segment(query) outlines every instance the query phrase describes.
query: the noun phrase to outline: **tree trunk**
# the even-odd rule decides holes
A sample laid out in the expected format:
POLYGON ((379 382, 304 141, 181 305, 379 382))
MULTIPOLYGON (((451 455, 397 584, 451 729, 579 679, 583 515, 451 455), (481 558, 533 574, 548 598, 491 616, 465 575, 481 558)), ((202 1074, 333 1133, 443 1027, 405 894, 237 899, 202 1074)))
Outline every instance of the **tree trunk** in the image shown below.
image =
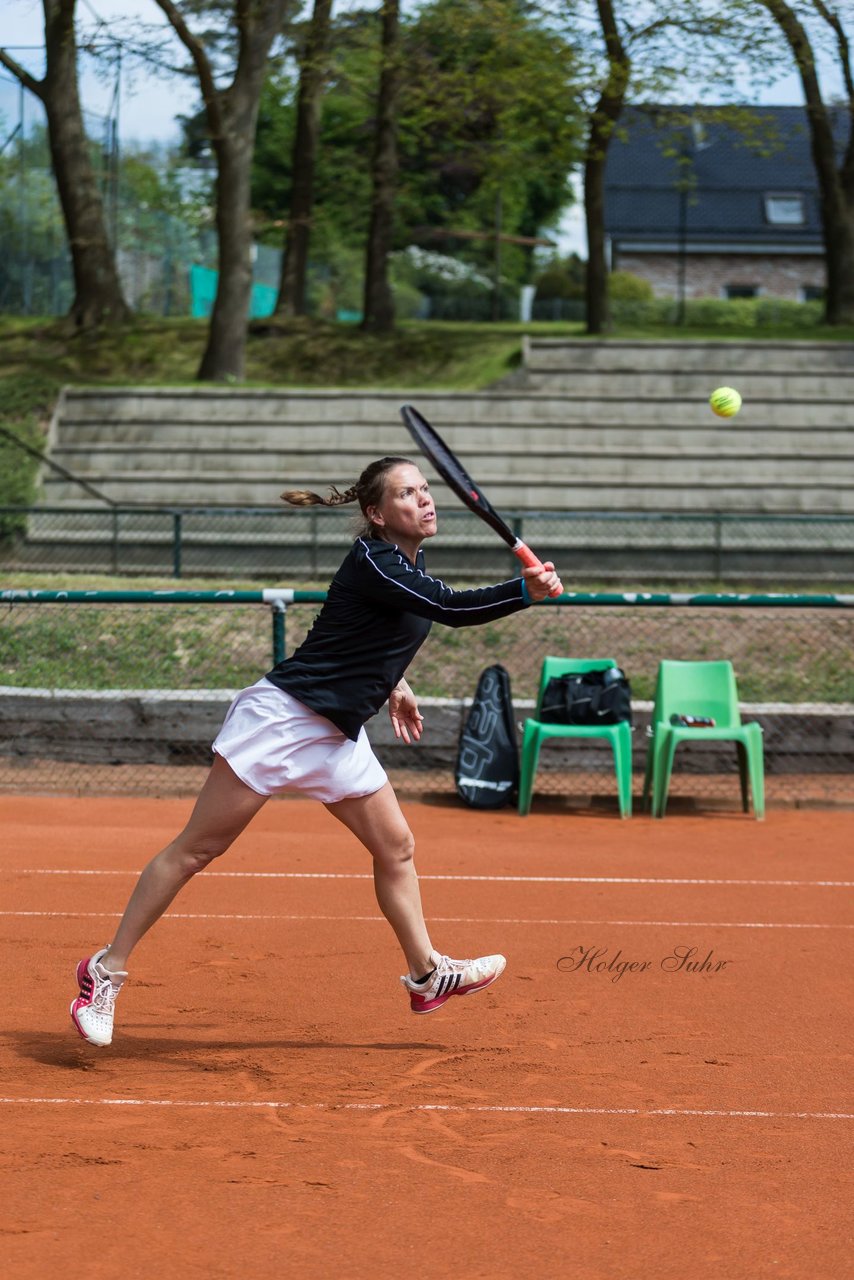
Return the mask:
POLYGON ((44 104, 53 170, 62 209, 72 264, 75 292, 69 315, 77 327, 87 329, 106 324, 122 324, 130 315, 117 272, 114 247, 109 243, 102 200, 85 131, 79 95, 74 17, 76 0, 43 0, 45 19, 46 73, 44 79, 37 82, 4 53, 0 60, 44 104))
POLYGON ((834 210, 823 215, 827 278, 825 306, 825 322, 830 325, 854 325, 854 208, 849 207, 838 211, 834 210))
POLYGON ((279 289, 275 312, 287 318, 306 314, 306 282, 313 202, 313 184, 320 123, 321 101, 325 70, 324 62, 329 30, 332 0, 315 0, 310 30, 300 73, 296 126, 292 167, 293 179, 290 211, 283 255, 279 289))
POLYGON ((217 161, 216 202, 216 223, 218 242, 218 285, 210 322, 207 345, 197 375, 200 381, 236 381, 244 378, 247 322, 250 307, 252 284, 252 231, 250 217, 250 188, 253 130, 248 135, 245 129, 229 128, 213 143, 217 161))
POLYGON ((382 59, 372 171, 373 179, 373 193, 367 245, 362 328, 374 332, 391 332, 394 327, 394 301, 388 278, 388 258, 393 242, 393 224, 398 166, 396 113, 400 79, 399 60, 399 0, 382 0, 382 59))
POLYGON ((244 376, 247 323, 252 287, 252 231, 250 213, 250 174, 260 97, 271 45, 281 28, 289 0, 234 0, 234 26, 238 45, 236 71, 228 88, 217 88, 212 64, 202 40, 194 35, 174 0, 156 0, 194 61, 205 106, 209 134, 218 165, 216 188, 216 223, 218 238, 218 285, 207 341, 197 377, 206 381, 236 381, 244 376))
POLYGON ((831 117, 822 97, 813 51, 808 34, 794 10, 783 0, 762 0, 790 46, 800 76, 805 99, 813 160, 820 192, 820 206, 826 266, 825 320, 828 325, 854 324, 854 91, 847 40, 830 11, 818 6, 819 11, 837 35, 837 50, 846 87, 849 135, 846 150, 840 165, 837 161, 831 117))
POLYGON ((584 195, 585 215, 588 249, 588 256, 585 277, 586 321, 588 334, 600 334, 607 329, 609 322, 609 310, 607 280, 608 267, 605 250, 604 215, 604 184, 605 156, 594 146, 592 127, 585 162, 584 195))
POLYGON ((621 39, 611 0, 597 0, 600 23, 604 37, 609 66, 607 78, 591 119, 585 157, 585 213, 588 241, 588 256, 586 280, 587 333, 601 334, 609 325, 608 289, 607 285, 608 267, 605 254, 604 211, 604 179, 607 150, 622 111, 631 73, 631 62, 621 39))

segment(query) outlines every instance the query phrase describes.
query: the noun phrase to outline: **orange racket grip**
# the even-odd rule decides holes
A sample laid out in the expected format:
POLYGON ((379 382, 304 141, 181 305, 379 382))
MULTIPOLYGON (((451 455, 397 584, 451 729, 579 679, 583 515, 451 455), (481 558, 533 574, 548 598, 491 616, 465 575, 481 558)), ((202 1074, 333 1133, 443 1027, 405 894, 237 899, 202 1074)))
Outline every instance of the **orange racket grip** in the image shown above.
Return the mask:
MULTIPOLYGON (((542 563, 532 550, 523 542, 518 538, 513 547, 513 552, 525 566, 538 569, 543 569, 544 567, 542 563)), ((552 597, 558 597, 561 593, 559 589, 555 589, 548 594, 552 597)))

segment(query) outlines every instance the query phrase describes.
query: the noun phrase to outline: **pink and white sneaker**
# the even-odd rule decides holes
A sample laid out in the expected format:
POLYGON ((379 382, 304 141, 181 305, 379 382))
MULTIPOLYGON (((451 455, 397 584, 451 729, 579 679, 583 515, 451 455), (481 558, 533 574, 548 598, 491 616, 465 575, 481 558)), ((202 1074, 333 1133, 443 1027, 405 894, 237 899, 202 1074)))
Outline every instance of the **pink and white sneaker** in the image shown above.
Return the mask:
POLYGON ((442 1006, 451 996, 466 995, 486 988, 500 976, 507 964, 503 955, 493 955, 475 959, 455 960, 432 951, 429 962, 436 967, 426 982, 418 983, 409 975, 402 976, 401 981, 409 992, 412 1012, 420 1014, 432 1012, 442 1006))
POLYGON ((89 958, 79 962, 76 975, 80 990, 70 1007, 71 1019, 78 1033, 92 1045, 105 1046, 111 1044, 113 1028, 115 1000, 127 976, 126 972, 109 973, 100 963, 109 948, 105 947, 89 958))

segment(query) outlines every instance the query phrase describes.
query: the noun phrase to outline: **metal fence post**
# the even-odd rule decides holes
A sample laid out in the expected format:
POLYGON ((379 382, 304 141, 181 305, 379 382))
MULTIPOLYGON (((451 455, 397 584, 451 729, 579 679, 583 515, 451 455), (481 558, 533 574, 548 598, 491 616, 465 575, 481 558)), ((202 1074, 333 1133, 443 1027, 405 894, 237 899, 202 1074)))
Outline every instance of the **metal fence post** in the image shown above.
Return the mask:
POLYGON ((182 574, 182 541, 183 513, 179 511, 173 511, 173 537, 172 550, 173 578, 181 578, 182 574))
POLYGON ((119 507, 113 506, 111 510, 111 524, 112 528, 111 539, 111 569, 114 574, 118 572, 119 558, 119 507))
POLYGON ((272 614, 272 639, 273 661, 274 666, 283 661, 286 655, 286 605, 283 600, 277 599, 270 602, 272 614))

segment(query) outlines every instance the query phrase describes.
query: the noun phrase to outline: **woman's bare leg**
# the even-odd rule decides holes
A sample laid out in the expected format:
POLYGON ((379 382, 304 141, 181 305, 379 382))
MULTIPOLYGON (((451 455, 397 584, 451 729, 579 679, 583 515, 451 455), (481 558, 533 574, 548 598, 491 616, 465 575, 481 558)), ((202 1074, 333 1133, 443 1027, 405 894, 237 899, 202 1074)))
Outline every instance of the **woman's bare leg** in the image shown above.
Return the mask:
POLYGON ((412 977, 420 977, 433 968, 430 959, 432 947, 422 911, 419 886, 413 859, 414 838, 403 815, 391 784, 387 782, 380 790, 368 796, 349 799, 327 805, 329 812, 350 829, 373 856, 375 892, 379 906, 392 927, 401 946, 412 977))
POLYGON ((226 851, 266 801, 267 797, 260 795, 240 781, 222 757, 216 755, 210 772, 196 802, 193 812, 184 830, 148 863, 141 874, 106 956, 101 963, 108 972, 124 972, 131 952, 141 938, 161 916, 186 882, 215 858, 226 851))

